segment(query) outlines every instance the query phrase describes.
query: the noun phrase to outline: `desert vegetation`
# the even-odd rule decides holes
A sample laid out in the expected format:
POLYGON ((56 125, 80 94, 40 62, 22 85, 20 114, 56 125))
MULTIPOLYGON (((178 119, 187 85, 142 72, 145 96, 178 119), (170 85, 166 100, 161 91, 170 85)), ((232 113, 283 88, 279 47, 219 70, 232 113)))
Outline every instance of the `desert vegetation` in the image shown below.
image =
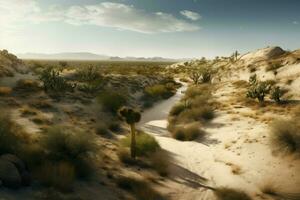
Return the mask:
MULTIPOLYGON (((272 187, 261 188, 256 185, 256 175, 267 171, 261 166, 269 166, 270 174, 276 174, 276 178, 290 185, 298 180, 295 174, 299 152, 299 117, 296 108, 298 104, 297 87, 298 81, 294 74, 287 71, 286 61, 282 60, 285 55, 263 61, 235 53, 228 57, 218 57, 212 60, 203 58, 174 64, 161 62, 81 61, 22 61, 6 52, 2 52, 0 58, 12 59, 10 70, 2 69, 4 82, 0 82, 0 104, 5 108, 0 116, 0 174, 1 186, 15 189, 25 187, 30 189, 20 191, 30 195, 38 189, 45 198, 77 198, 94 199, 84 196, 92 190, 98 197, 106 190, 117 199, 122 197, 130 199, 166 199, 165 194, 171 199, 184 199, 195 195, 200 198, 239 199, 248 200, 268 196, 285 196, 272 187), (228 186, 221 187, 227 180, 241 181, 241 188, 237 189, 228 181, 228 186), (280 171, 283 167, 287 178, 283 180, 280 171), (182 194, 178 192, 186 189, 192 192, 182 194), (22 74, 18 66, 22 66, 22 74), (248 163, 256 163, 254 167, 248 163), (182 84, 175 82, 179 79, 182 84), (212 191, 202 192, 207 189, 212 191)), ((0 188, 0 197, 3 192, 15 195, 0 188)), ((289 196, 297 196, 297 192, 289 196)))
POLYGON ((203 137, 204 133, 199 127, 200 124, 204 124, 208 122, 214 118, 215 114, 213 103, 213 98, 211 94, 210 85, 204 84, 200 84, 202 85, 198 85, 190 86, 186 91, 184 96, 179 103, 178 103, 170 110, 169 117, 169 123, 168 128, 171 132, 173 137, 179 140, 193 140, 199 137, 203 137))

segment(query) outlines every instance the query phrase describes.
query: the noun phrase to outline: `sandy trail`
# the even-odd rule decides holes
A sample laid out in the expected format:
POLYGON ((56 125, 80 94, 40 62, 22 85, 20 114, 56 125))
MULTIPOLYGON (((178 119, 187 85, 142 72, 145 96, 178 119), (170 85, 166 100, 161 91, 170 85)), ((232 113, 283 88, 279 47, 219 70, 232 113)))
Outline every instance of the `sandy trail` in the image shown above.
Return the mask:
MULTIPOLYGON (((226 110, 218 111, 216 118, 208 125, 203 129, 208 133, 208 137, 203 141, 181 142, 169 137, 167 130, 166 131, 168 113, 171 108, 182 96, 182 92, 186 90, 186 84, 172 98, 163 102, 144 112, 142 121, 139 125, 139 127, 155 136, 162 148, 174 155, 174 165, 177 165, 182 170, 177 170, 173 173, 174 179, 178 184, 174 185, 174 189, 169 195, 173 199, 184 199, 188 200, 197 199, 214 199, 213 193, 207 189, 203 188, 201 184, 217 187, 225 186, 244 190, 256 199, 266 199, 270 198, 261 193, 261 187, 266 184, 273 183, 280 191, 283 185, 283 193, 290 193, 294 194, 299 193, 300 178, 299 174, 300 166, 300 162, 292 158, 288 157, 283 158, 273 156, 269 146, 268 133, 268 126, 261 122, 240 114, 255 112, 250 109, 236 103, 226 110), (187 171, 190 176, 188 180, 193 179, 194 185, 186 184, 187 171), (236 112, 226 112, 233 109, 236 112)), ((224 85, 214 93, 217 101, 228 101, 235 91, 235 89, 230 83, 222 84, 224 85)))

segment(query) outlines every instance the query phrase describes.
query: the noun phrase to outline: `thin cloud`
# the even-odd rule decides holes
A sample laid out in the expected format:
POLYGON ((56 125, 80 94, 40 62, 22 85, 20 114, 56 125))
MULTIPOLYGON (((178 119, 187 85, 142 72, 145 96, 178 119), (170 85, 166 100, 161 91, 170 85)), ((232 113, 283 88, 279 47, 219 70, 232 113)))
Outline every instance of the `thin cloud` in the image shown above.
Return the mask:
MULTIPOLYGON (((38 23, 53 21, 59 21, 74 25, 91 25, 114 28, 118 30, 127 30, 144 33, 182 32, 189 31, 195 31, 200 29, 199 25, 177 18, 173 15, 168 13, 160 12, 149 13, 144 10, 136 8, 132 5, 128 5, 120 3, 105 2, 93 5, 81 5, 83 6, 76 5, 66 8, 61 8, 53 6, 44 11, 40 8, 35 0, 0 0, 0 32, 3 26, 13 25, 17 26, 18 24, 27 22, 38 23)), ((193 19, 198 18, 194 14, 193 19)))
POLYGON ((298 21, 294 21, 292 22, 294 25, 298 25, 300 23, 298 21))
POLYGON ((195 21, 199 20, 201 18, 200 14, 199 14, 196 12, 191 11, 187 10, 184 10, 180 12, 180 14, 189 19, 195 21))

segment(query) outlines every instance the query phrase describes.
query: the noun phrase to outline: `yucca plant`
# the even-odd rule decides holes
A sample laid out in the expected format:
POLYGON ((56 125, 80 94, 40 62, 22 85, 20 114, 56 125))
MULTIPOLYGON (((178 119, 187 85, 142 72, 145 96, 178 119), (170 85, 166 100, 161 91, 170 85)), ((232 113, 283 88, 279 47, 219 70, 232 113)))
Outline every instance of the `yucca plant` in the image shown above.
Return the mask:
POLYGON ((130 146, 131 156, 134 160, 136 157, 136 136, 135 123, 139 122, 141 118, 141 113, 131 108, 126 107, 122 107, 119 111, 119 114, 122 119, 130 126, 131 132, 131 144, 130 146))

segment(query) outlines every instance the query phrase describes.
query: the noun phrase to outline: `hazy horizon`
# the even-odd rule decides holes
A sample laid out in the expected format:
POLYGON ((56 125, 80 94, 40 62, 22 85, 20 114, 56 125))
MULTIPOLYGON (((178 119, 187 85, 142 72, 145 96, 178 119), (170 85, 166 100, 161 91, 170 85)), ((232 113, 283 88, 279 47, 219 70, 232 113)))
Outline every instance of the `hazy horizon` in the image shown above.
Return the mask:
POLYGON ((0 49, 6 49, 16 54, 29 53, 38 53, 49 54, 65 52, 87 52, 112 56, 127 57, 150 57, 183 58, 226 56, 237 50, 243 53, 268 46, 279 46, 285 49, 293 50, 299 48, 300 43, 298 39, 300 31, 300 15, 298 11, 300 2, 296 0, 281 1, 277 0, 254 1, 244 0, 230 0, 226 1, 216 0, 175 0, 171 2, 167 0, 140 1, 130 0, 77 0, 73 1, 45 0, 0 0, 0 49))

